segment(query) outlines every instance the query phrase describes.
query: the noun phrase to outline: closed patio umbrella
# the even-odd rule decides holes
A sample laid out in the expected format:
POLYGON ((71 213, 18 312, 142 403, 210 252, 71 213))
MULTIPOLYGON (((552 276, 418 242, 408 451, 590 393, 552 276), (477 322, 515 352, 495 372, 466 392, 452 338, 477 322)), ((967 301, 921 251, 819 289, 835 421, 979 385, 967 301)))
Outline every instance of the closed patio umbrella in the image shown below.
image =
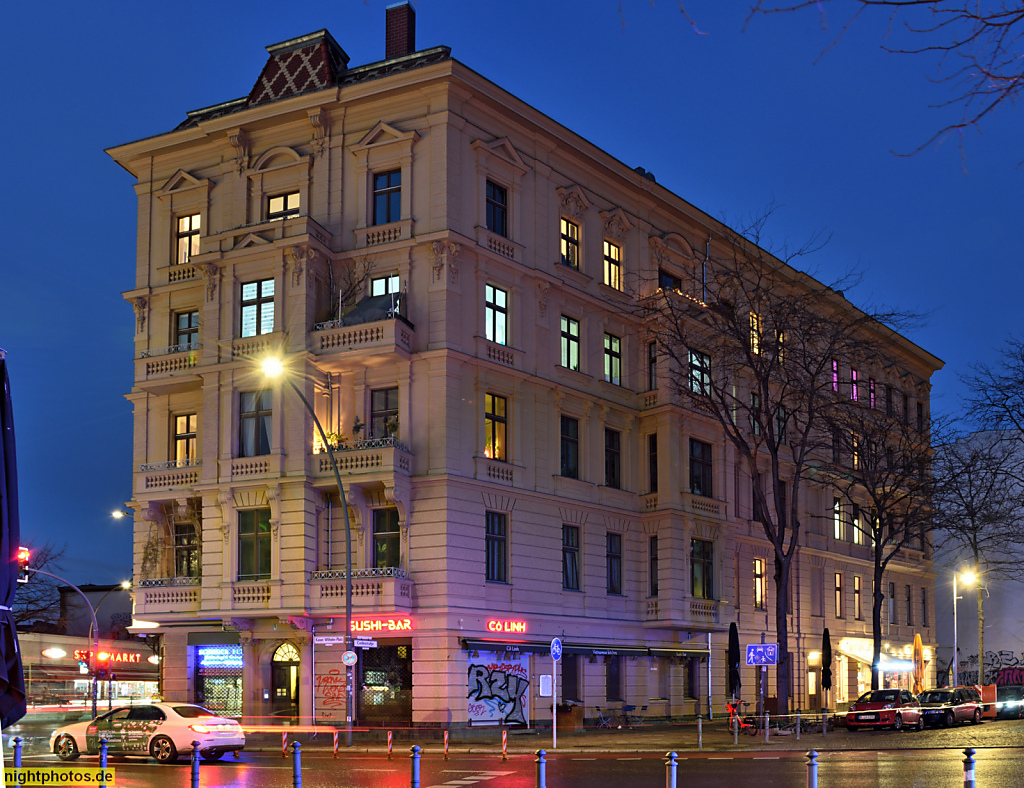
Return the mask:
POLYGON ((741 657, 739 639, 737 627, 735 623, 731 623, 729 628, 728 651, 728 665, 729 693, 734 697, 738 695, 741 686, 740 673, 740 661, 741 657))
POLYGON ((914 637, 912 649, 912 654, 913 668, 912 672, 913 684, 913 694, 917 695, 923 691, 924 665, 924 661, 923 644, 921 636, 918 632, 914 637))
POLYGON ((832 687, 832 670, 831 666, 833 660, 829 629, 826 627, 823 632, 822 641, 822 656, 821 685, 825 693, 825 703, 824 707, 828 708, 828 692, 832 687))

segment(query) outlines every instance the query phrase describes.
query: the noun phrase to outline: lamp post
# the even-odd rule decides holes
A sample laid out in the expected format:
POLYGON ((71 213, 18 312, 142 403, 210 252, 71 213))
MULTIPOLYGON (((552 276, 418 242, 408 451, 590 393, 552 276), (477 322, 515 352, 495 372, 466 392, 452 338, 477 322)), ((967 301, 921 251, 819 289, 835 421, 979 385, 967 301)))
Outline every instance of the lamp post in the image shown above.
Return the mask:
MULTIPOLYGON (((334 452, 313 407, 294 381, 285 375, 284 365, 278 357, 268 357, 262 363, 262 368, 265 375, 270 378, 282 378, 290 386, 302 402, 313 420, 329 458, 339 493, 345 528, 346 541, 345 640, 345 651, 351 651, 352 609, 352 571, 351 548, 351 529, 346 498, 334 452)), ((346 747, 352 747, 352 722, 354 703, 354 679, 352 666, 346 666, 346 747)))
MULTIPOLYGON (((957 581, 957 574, 954 570, 953 577, 953 632, 954 636, 953 671, 953 687, 958 686, 958 652, 957 629, 957 602, 958 598, 957 581)), ((975 582, 976 576, 973 571, 968 571, 963 573, 962 579, 965 584, 969 586, 975 582)))
MULTIPOLYGON (((98 626, 96 615, 103 603, 112 592, 119 590, 129 590, 131 587, 131 581, 125 580, 118 585, 111 588, 102 596, 93 609, 93 613, 92 620, 90 624, 89 639, 98 644, 99 635, 98 626)), ((93 691, 93 716, 96 717, 96 678, 94 674, 92 677, 93 691)), ((112 681, 108 680, 108 709, 112 703, 112 681)), ((90 667, 92 670, 93 666, 91 663, 90 667)), ((117 517, 116 512, 113 516, 117 517)))

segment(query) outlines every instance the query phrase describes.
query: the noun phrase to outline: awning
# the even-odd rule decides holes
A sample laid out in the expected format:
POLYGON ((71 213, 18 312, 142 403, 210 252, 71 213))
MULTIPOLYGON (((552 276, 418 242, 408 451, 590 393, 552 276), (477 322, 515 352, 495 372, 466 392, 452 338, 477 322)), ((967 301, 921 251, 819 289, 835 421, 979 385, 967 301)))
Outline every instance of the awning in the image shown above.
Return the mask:
MULTIPOLYGON (((641 656, 645 657, 708 656, 709 650, 705 647, 642 647, 613 644, 595 644, 563 643, 563 654, 568 655, 603 656, 641 656)), ((550 654, 550 642, 533 642, 466 638, 462 641, 465 649, 472 650, 505 653, 527 653, 550 654)))
MULTIPOLYGON (((884 653, 880 655, 880 669, 884 672, 909 672, 913 670, 913 661, 905 659, 893 657, 884 653)), ((870 656, 867 656, 854 650, 841 649, 836 649, 837 652, 857 661, 865 665, 871 666, 872 662, 870 656)))
POLYGON ((470 650, 505 653, 531 653, 550 654, 550 642, 527 642, 472 639, 467 638, 462 641, 465 649, 470 650))
POLYGON ((710 651, 706 646, 702 647, 694 646, 681 646, 669 648, 649 648, 650 656, 668 657, 700 656, 705 657, 709 656, 710 651))

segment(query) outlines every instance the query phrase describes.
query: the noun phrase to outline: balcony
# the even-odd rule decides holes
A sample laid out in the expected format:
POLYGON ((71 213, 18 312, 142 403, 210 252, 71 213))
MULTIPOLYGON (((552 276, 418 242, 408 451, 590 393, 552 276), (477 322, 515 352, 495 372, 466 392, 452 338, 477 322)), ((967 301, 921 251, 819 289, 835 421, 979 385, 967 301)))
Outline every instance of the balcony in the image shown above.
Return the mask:
POLYGON ((356 248, 363 248, 412 239, 412 219, 406 219, 397 222, 360 228, 354 231, 356 242, 356 248))
POLYGON ((231 584, 231 609, 265 609, 270 607, 272 592, 272 584, 268 581, 241 581, 231 584))
POLYGON ((193 458, 187 460, 140 464, 139 470, 135 475, 135 488, 137 493, 193 488, 200 482, 202 458, 193 458))
POLYGON ((184 375, 195 376, 193 369, 199 365, 202 347, 202 342, 187 344, 181 344, 158 348, 152 348, 142 351, 136 360, 135 379, 137 383, 156 381, 184 375))
MULTIPOLYGON (((352 575, 352 604, 354 612, 362 614, 370 613, 411 612, 413 600, 413 582, 408 576, 406 570, 397 567, 354 569, 352 575)), ((312 609, 327 610, 336 610, 345 608, 346 574, 345 570, 321 570, 311 573, 309 588, 309 604, 312 609)))
POLYGON ((263 241, 273 242, 284 241, 289 244, 314 239, 327 249, 333 248, 334 242, 333 235, 309 216, 304 215, 260 221, 235 227, 213 234, 204 240, 203 246, 204 252, 214 249, 224 253, 232 251, 251 235, 263 241))
POLYGON ((647 599, 644 628, 697 629, 712 628, 720 622, 720 605, 719 601, 693 598, 683 599, 647 599))
POLYGON ((200 609, 200 591, 201 577, 175 577, 173 578, 145 579, 141 581, 135 595, 134 617, 143 620, 149 615, 162 615, 178 613, 188 614, 189 617, 200 609))
MULTIPOLYGON (((412 456, 408 446, 395 437, 353 441, 343 444, 333 452, 340 473, 351 475, 410 475, 412 456)), ((314 460, 313 477, 333 480, 333 470, 329 455, 325 452, 313 455, 314 460)))
POLYGON ((724 519, 726 506, 725 502, 702 496, 687 493, 683 493, 681 497, 683 510, 696 516, 715 519, 724 519))

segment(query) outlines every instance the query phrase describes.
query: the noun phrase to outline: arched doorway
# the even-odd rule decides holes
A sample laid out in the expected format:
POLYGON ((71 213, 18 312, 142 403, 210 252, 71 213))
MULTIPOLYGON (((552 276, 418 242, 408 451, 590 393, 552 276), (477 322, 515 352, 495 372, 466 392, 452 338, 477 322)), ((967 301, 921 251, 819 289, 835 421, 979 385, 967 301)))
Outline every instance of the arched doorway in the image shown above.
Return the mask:
POLYGON ((272 659, 272 714, 276 717, 298 717, 298 684, 300 656, 298 650, 290 643, 284 643, 275 650, 272 659))

